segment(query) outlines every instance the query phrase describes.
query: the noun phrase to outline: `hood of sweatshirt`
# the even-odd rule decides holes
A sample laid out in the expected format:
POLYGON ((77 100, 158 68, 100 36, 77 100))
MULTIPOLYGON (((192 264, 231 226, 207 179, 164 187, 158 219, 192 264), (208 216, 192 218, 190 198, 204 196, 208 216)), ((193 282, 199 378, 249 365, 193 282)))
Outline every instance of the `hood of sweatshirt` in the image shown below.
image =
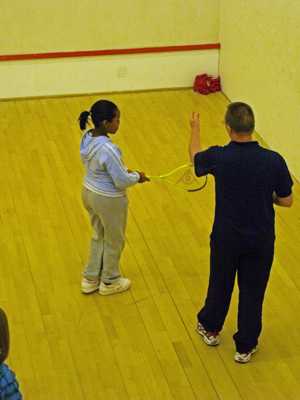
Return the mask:
POLYGON ((101 136, 93 137, 90 132, 91 131, 87 131, 83 136, 81 140, 80 147, 80 154, 83 162, 85 163, 91 160, 93 157, 102 146, 106 143, 112 141, 106 136, 101 136))

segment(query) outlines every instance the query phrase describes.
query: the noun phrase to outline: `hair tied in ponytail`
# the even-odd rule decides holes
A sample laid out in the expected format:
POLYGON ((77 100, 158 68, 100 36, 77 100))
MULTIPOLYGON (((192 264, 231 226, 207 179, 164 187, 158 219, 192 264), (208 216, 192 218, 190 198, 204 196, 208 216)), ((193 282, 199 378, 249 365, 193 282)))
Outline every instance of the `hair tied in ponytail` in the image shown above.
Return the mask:
POLYGON ((81 130, 85 130, 86 128, 87 122, 90 115, 91 114, 90 111, 84 111, 80 114, 79 118, 79 122, 80 128, 81 130))

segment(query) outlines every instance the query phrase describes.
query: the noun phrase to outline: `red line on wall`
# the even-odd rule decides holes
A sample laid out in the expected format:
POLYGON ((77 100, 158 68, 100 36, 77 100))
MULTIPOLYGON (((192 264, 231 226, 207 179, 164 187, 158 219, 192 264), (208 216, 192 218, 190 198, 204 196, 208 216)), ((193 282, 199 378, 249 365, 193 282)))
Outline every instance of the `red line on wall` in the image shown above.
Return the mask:
POLYGON ((98 50, 76 51, 54 52, 43 53, 23 54, 18 54, 0 55, 0 61, 10 61, 33 60, 41 59, 64 58, 89 57, 101 56, 114 55, 121 55, 149 53, 177 52, 200 50, 220 49, 220 43, 213 43, 211 44, 206 44, 184 45, 173 46, 151 47, 134 48, 118 49, 98 50))

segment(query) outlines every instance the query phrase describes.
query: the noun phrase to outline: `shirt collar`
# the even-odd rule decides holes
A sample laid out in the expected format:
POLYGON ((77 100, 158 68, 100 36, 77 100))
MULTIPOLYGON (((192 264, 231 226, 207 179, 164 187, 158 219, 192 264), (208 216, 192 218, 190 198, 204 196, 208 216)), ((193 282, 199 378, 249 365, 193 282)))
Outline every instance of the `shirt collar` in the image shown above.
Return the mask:
POLYGON ((240 142, 234 141, 232 141, 228 144, 231 145, 236 145, 246 147, 252 147, 257 146, 260 144, 256 141, 240 142))

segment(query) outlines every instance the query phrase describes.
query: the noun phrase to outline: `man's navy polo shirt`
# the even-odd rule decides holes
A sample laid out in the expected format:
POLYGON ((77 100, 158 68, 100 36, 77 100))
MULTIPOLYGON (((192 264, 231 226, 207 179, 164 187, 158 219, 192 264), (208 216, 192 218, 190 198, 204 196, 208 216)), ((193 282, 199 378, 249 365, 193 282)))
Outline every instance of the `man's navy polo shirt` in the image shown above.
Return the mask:
POLYGON ((231 141, 227 146, 214 146, 196 154, 194 160, 195 172, 197 176, 212 174, 215 178, 215 199, 216 203, 214 224, 211 237, 220 238, 230 235, 241 235, 246 238, 274 238, 274 220, 273 191, 280 197, 290 196, 293 183, 285 161, 280 154, 260 146, 257 141, 245 142, 237 142, 231 141))

